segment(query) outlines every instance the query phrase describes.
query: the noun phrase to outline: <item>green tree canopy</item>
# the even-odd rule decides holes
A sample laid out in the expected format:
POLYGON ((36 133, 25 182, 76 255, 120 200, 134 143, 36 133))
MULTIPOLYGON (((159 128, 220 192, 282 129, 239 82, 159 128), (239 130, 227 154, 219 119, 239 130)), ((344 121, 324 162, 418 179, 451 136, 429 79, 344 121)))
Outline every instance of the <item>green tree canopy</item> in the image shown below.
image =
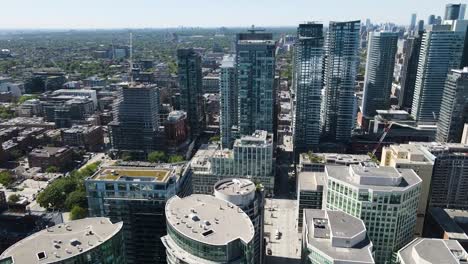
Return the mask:
POLYGON ((11 194, 8 198, 8 202, 11 203, 17 203, 20 199, 21 196, 18 194, 11 194))
POLYGON ((70 215, 70 219, 73 220, 81 219, 87 217, 88 211, 87 213, 87 209, 84 208, 77 205, 71 209, 70 215))
POLYGON ((14 178, 13 177, 9 171, 4 171, 0 172, 0 184, 2 184, 4 186, 8 186, 14 182, 14 178))
POLYGON ((49 166, 46 170, 47 173, 55 173, 59 171, 59 169, 55 166, 49 166))
POLYGON ((72 192, 67 196, 67 197, 65 201, 65 208, 68 208, 66 209, 71 210, 74 206, 78 206, 83 208, 87 208, 87 201, 86 192, 83 190, 77 190, 72 192))
POLYGON ((36 95, 22 95, 18 100, 18 104, 21 104, 28 100, 32 99, 36 99, 39 97, 36 95))
POLYGON ((161 151, 155 151, 150 153, 149 152, 147 159, 150 162, 165 162, 167 161, 167 157, 165 153, 161 151))
POLYGON ((184 161, 184 157, 180 155, 171 155, 169 158, 169 163, 175 163, 184 161))

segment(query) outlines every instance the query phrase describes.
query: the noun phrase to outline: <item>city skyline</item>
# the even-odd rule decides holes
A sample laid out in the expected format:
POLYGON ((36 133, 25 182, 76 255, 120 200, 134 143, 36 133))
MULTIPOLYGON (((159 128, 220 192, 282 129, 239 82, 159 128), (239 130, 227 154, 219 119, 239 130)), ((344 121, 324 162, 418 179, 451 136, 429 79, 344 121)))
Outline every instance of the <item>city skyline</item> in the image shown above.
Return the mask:
POLYGON ((0 23, 0 29, 106 29, 129 28, 171 28, 192 25, 191 27, 244 27, 254 24, 260 26, 294 26, 307 20, 321 22, 327 25, 329 21, 364 20, 368 18, 377 23, 391 22, 409 26, 412 13, 417 13, 417 20, 427 20, 429 15, 444 16, 444 4, 454 2, 449 0, 423 0, 411 1, 397 0, 383 3, 370 0, 361 0, 350 2, 335 0, 325 1, 318 3, 302 0, 295 0, 294 3, 275 0, 267 2, 263 0, 253 2, 244 0, 234 2, 222 0, 222 3, 205 0, 195 2, 182 0, 169 2, 163 1, 157 1, 137 0, 130 3, 122 0, 111 1, 107 0, 97 2, 88 0, 84 0, 79 3, 64 2, 56 0, 50 0, 46 3, 29 0, 2 2, 2 9, 8 11, 3 14, 0 23), (241 22, 235 14, 242 14, 241 22), (257 12, 262 9, 262 13, 257 12))

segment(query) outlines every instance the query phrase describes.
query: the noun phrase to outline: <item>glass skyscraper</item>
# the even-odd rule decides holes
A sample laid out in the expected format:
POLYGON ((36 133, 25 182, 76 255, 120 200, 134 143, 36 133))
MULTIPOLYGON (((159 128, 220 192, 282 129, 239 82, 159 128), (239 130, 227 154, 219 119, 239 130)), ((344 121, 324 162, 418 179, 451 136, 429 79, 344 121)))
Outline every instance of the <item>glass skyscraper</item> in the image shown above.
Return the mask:
POLYGON ((397 49, 398 34, 391 32, 369 32, 369 42, 368 46, 363 99, 362 112, 365 118, 372 119, 377 114, 375 110, 388 110, 390 107, 390 100, 395 60, 395 56, 397 49))
POLYGON ((256 130, 264 130, 273 134, 274 120, 274 111, 276 95, 274 89, 275 65, 275 57, 276 45, 271 33, 257 32, 253 30, 249 33, 240 33, 237 35, 236 50, 236 62, 238 83, 237 87, 238 91, 238 127, 240 135, 250 135, 256 130))
POLYGON ((233 126, 237 126, 238 120, 238 115, 237 102, 238 98, 237 93, 237 83, 235 61, 235 56, 231 55, 225 55, 220 67, 221 69, 219 93, 220 91, 220 129, 222 148, 231 148, 234 140, 232 133, 233 126))
POLYGON ((330 22, 326 45, 325 74, 325 96, 323 104, 325 114, 322 128, 324 139, 329 141, 348 142, 350 139, 353 126, 355 122, 354 109, 354 95, 355 83, 359 62, 360 26, 360 21, 351 21, 347 22, 330 22))
POLYGON ((421 42, 423 32, 418 30, 418 33, 414 35, 409 37, 404 43, 403 54, 404 58, 402 74, 401 81, 401 90, 399 96, 399 104, 400 108, 407 110, 410 112, 412 104, 415 87, 418 65, 420 52, 421 42))
POLYGON ((306 23, 308 24, 300 24, 297 30, 297 38, 294 47, 294 60, 293 83, 293 88, 296 94, 294 110, 294 144, 296 155, 318 147, 320 137, 320 121, 321 99, 321 94, 323 86, 323 71, 324 49, 323 24, 306 23))

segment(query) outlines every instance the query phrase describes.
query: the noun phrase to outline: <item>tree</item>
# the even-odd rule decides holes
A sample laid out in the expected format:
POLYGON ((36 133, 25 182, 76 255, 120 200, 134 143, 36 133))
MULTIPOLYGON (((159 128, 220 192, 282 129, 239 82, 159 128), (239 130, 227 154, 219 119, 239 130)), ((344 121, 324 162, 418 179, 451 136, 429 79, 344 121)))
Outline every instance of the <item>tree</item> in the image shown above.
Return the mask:
POLYGON ((46 170, 47 173, 55 173, 59 171, 59 169, 55 166, 49 166, 46 170))
POLYGON ((83 208, 79 206, 74 206, 71 210, 70 215, 70 219, 73 220, 81 219, 87 217, 87 209, 83 208))
POLYGON ((36 95, 22 95, 18 100, 18 104, 21 104, 28 100, 32 99, 36 99, 39 97, 36 95))
POLYGON ((0 172, 0 184, 2 184, 4 186, 8 186, 14 182, 14 179, 9 171, 2 171, 4 172, 0 172))
POLYGON ((209 141, 212 142, 216 142, 220 141, 220 137, 221 136, 218 135, 210 137, 209 141))
POLYGON ((176 163, 184 161, 184 157, 180 155, 171 155, 169 158, 169 163, 176 163))
POLYGON ((20 199, 21 196, 17 194, 11 194, 8 198, 8 202, 11 203, 17 203, 20 199))
POLYGON ((86 208, 88 207, 86 193, 84 190, 77 190, 75 191, 74 191, 68 195, 65 201, 65 209, 66 207, 69 211, 70 210, 76 206, 83 207, 81 208, 86 208))
POLYGON ((76 190, 78 185, 78 181, 73 177, 68 177, 62 178, 56 180, 50 184, 41 192, 39 194, 37 198, 39 205, 45 208, 64 209, 65 207, 65 203, 67 196, 75 190, 76 190))
POLYGON ((147 159, 150 162, 154 162, 152 163, 159 162, 163 162, 167 161, 167 158, 165 153, 161 151, 156 151, 149 153, 147 159))

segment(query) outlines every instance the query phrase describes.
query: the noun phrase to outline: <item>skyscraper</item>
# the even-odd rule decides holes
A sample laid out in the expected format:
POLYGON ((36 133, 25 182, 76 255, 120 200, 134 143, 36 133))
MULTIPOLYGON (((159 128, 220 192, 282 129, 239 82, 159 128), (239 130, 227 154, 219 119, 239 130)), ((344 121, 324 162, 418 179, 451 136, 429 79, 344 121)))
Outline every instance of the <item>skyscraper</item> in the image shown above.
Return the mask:
POLYGON ((237 35, 236 50, 236 61, 238 84, 238 126, 240 135, 250 135, 256 130, 264 130, 273 134, 274 119, 275 95, 274 87, 275 67, 275 52, 276 46, 271 33, 256 32, 253 28, 250 33, 240 33, 237 35))
POLYGON ((202 83, 201 56, 192 49, 177 49, 178 69, 178 75, 180 94, 180 110, 184 110, 187 114, 188 121, 192 137, 197 137, 203 132, 205 125, 205 119, 203 102, 202 83))
POLYGON ((424 29, 424 20, 419 20, 418 25, 418 32, 422 32, 424 29))
POLYGON ((398 34, 391 32, 369 32, 369 42, 367 56, 365 79, 363 101, 362 111, 365 118, 370 119, 376 115, 376 110, 382 109, 386 110, 390 108, 390 98, 395 60, 395 56, 397 49, 398 34))
POLYGON ((294 143, 296 155, 297 154, 311 150, 318 146, 320 137, 320 121, 321 93, 323 86, 323 69, 324 49, 323 24, 307 23, 309 24, 300 24, 297 30, 297 38, 294 47, 294 60, 293 83, 293 88, 296 94, 294 112, 294 143))
POLYGON ((237 83, 235 61, 235 57, 232 55, 225 55, 221 64, 220 87, 220 129, 222 148, 231 148, 234 138, 231 132, 232 132, 233 126, 237 126, 238 122, 238 115, 237 102, 238 98, 237 89, 237 83))
POLYGON ((419 60, 421 43, 422 35, 422 30, 416 34, 407 38, 404 43, 403 51, 403 55, 404 59, 403 66, 401 81, 401 89, 398 102, 401 109, 410 110, 412 105, 417 73, 419 60))
POLYGON ((409 31, 411 31, 415 30, 416 25, 416 21, 417 17, 416 13, 412 13, 414 14, 411 14, 411 19, 409 29, 409 31))
POLYGON ((459 70, 453 69, 448 75, 445 84, 441 105, 440 113, 438 121, 436 139, 439 142, 460 142, 463 132, 464 124, 468 122, 468 67, 463 68, 465 69, 459 70))
POLYGON ((167 258, 167 264, 190 263, 194 263, 201 264, 205 263, 218 264, 235 264, 239 263, 248 264, 254 264, 254 237, 255 231, 251 221, 247 215, 237 206, 229 202, 210 195, 194 195, 196 194, 184 198, 174 197, 169 200, 166 205, 165 210, 167 230, 167 235, 162 237, 162 241, 166 248, 167 258))
POLYGON ((465 32, 461 31, 452 30, 450 25, 435 25, 425 32, 422 39, 421 49, 416 80, 416 83, 411 113, 418 122, 433 122, 437 121, 439 114, 445 80, 450 69, 459 68, 461 61, 464 46, 465 32))
POLYGON ((359 45, 360 21, 351 21, 347 22, 330 22, 327 40, 327 44, 325 64, 325 92, 324 105, 323 136, 328 140, 333 141, 346 142, 350 140, 352 129, 355 119, 353 115, 355 79, 356 78, 359 62, 359 45))
POLYGON ((367 167, 359 165, 348 166, 326 166, 328 180, 326 196, 326 205, 323 209, 343 211, 364 221, 370 239, 374 246, 374 257, 376 263, 391 263, 392 254, 412 240, 416 223, 416 217, 421 185, 421 180, 412 169, 398 169, 390 167, 367 167))
POLYGON ((444 20, 463 20, 465 16, 466 5, 464 4, 447 4, 446 7, 445 11, 444 20))
POLYGON ((114 110, 114 120, 109 124, 110 132, 110 138, 112 149, 121 152, 129 152, 133 153, 140 158, 146 158, 146 154, 161 147, 158 138, 160 122, 159 117, 159 109, 160 105, 159 90, 156 86, 146 85, 141 85, 137 86, 132 85, 119 88, 117 95, 117 100, 114 110))

